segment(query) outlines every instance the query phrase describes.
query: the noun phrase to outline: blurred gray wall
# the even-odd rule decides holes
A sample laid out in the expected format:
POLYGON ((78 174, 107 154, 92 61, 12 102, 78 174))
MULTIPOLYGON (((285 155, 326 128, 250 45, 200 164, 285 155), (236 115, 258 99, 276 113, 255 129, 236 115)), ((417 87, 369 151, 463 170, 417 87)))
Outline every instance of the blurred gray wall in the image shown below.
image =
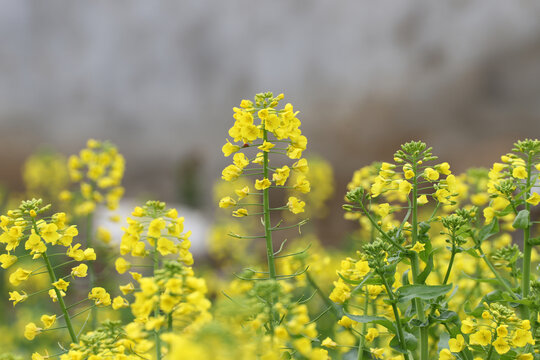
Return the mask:
MULTIPOLYGON (((128 193, 144 192, 161 198, 174 197, 178 167, 200 165, 201 185, 209 186, 228 162, 219 151, 232 121, 232 106, 260 91, 283 92, 301 113, 302 129, 309 139, 309 152, 316 152, 332 161, 337 170, 338 204, 353 170, 374 160, 389 159, 399 143, 413 139, 423 139, 435 147, 435 152, 459 170, 472 165, 487 165, 509 149, 517 138, 540 136, 540 1, 337 1, 319 0, 255 1, 251 0, 213 1, 102 1, 15 0, 0 2, 0 145, 1 181, 17 188, 21 160, 44 143, 66 153, 76 152, 88 137, 112 140, 127 157, 128 193)), ((209 194, 202 194, 202 200, 211 208, 209 194)))

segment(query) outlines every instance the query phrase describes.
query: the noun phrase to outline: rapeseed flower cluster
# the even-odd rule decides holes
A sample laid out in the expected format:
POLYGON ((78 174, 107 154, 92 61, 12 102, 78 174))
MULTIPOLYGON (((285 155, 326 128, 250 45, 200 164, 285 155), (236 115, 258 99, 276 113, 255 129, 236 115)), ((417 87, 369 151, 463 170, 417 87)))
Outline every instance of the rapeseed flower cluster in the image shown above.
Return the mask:
MULTIPOLYGON (((110 143, 90 140, 87 148, 69 160, 69 171, 84 193, 64 193, 64 198, 80 199, 73 211, 55 212, 40 200, 25 201, 0 217, 0 266, 8 271, 9 297, 18 314, 13 328, 20 328, 21 338, 40 348, 27 348, 33 360, 219 359, 298 360, 356 359, 533 360, 539 357, 540 285, 537 276, 538 221, 537 217, 540 141, 521 140, 490 169, 472 169, 462 174, 453 174, 448 163, 438 160, 426 143, 406 142, 395 154, 392 162, 374 163, 355 172, 346 193, 345 218, 357 221, 358 229, 341 249, 325 248, 306 219, 295 220, 299 214, 316 217, 325 212, 324 204, 333 190, 331 166, 318 158, 303 158, 307 143, 292 105, 279 106, 284 96, 264 93, 234 109, 234 123, 222 152, 233 160, 224 170, 214 196, 221 209, 231 210, 233 217, 218 215, 209 239, 211 260, 221 271, 208 271, 192 258, 190 232, 184 230, 184 218, 161 202, 153 200, 135 208, 123 228, 121 239, 115 239, 114 233, 99 229, 97 236, 112 246, 105 252, 92 249, 92 217, 98 203, 116 204, 119 198, 124 160, 110 143), (72 215, 85 215, 87 223, 86 248, 74 240, 79 228, 69 223, 72 215), (41 294, 46 297, 48 308, 26 306, 41 294), (120 279, 107 276, 94 277, 94 267, 104 276, 114 264, 120 279), (50 337, 43 333, 65 329, 66 336, 50 337), (52 355, 41 349, 61 345, 52 355), (107 280, 118 283, 111 292, 107 280), (99 257, 98 267, 90 265, 99 257)), ((6 326, 0 324, 1 344, 19 341, 6 326)))
MULTIPOLYGON (((6 253, 0 255, 1 266, 6 269, 18 262, 19 258, 29 257, 39 265, 30 270, 19 266, 9 277, 9 282, 14 288, 22 285, 32 276, 47 275, 49 280, 46 288, 31 294, 24 291, 15 290, 9 293, 13 305, 23 302, 29 298, 47 292, 51 301, 58 303, 62 314, 43 314, 40 318, 41 325, 31 322, 26 325, 24 331, 24 338, 32 340, 43 332, 67 328, 73 342, 77 342, 77 337, 73 328, 72 319, 79 314, 70 314, 64 300, 73 279, 86 277, 88 268, 84 262, 96 260, 96 255, 92 248, 80 249, 81 245, 73 242, 74 237, 79 234, 76 226, 66 224, 66 213, 56 213, 51 216, 45 216, 51 206, 43 206, 42 200, 33 199, 28 201, 23 201, 18 209, 9 210, 6 215, 0 215, 1 222, 0 227, 3 232, 0 236, 0 242, 4 244, 6 253), (70 264, 70 271, 65 275, 58 277, 58 268, 70 264), (72 259, 58 265, 55 260, 59 254, 72 259), (65 326, 53 328, 59 318, 64 318, 65 326), (14 255, 24 243, 24 255, 18 256, 14 255), (75 267, 72 263, 79 263, 75 267)), ((32 357, 38 359, 41 355, 37 353, 32 357)))
MULTIPOLYGON (((538 312, 532 314, 528 311, 535 308, 527 301, 521 303, 519 314, 499 302, 535 297, 530 291, 530 263, 539 257, 530 247, 532 226, 530 210, 535 204, 533 187, 537 184, 538 176, 536 172, 540 142, 532 139, 515 143, 514 152, 501 157, 503 164, 494 165, 490 171, 475 169, 460 175, 451 174, 449 163, 429 164, 437 159, 425 144, 418 142, 405 143, 394 157, 394 163, 376 163, 358 170, 353 176, 346 199, 347 218, 360 221, 362 239, 368 239, 357 259, 347 258, 343 261, 329 299, 342 307, 348 319, 339 321, 349 325, 350 321, 371 321, 390 332, 389 346, 401 353, 397 358, 430 358, 428 327, 444 324, 450 336, 449 348, 439 348, 439 359, 471 359, 478 354, 489 360, 497 354, 522 359, 533 358, 533 347, 536 343, 534 325, 538 312), (370 286, 382 286, 383 299, 393 308, 392 313, 381 317, 385 312, 383 306, 375 312, 376 316, 369 315, 370 286), (525 249, 523 255, 507 233, 498 234, 501 228, 507 231, 523 230, 525 249), (497 295, 485 298, 488 302, 471 310, 471 296, 480 296, 494 290, 497 295), (479 285, 476 279, 489 277, 493 280, 479 285), (453 280, 460 290, 450 295, 453 280), (359 268, 363 260, 369 265, 359 273, 359 268), (518 288, 512 286, 516 278, 522 282, 518 288), (384 318, 392 320, 396 326, 390 327, 384 318), (408 335, 416 332, 418 336, 415 341, 408 335), (498 270, 503 268, 510 277, 506 277, 498 270), (406 312, 403 305, 407 303, 411 306, 406 312), (499 228, 499 218, 504 224, 499 228)), ((367 354, 367 329, 362 325, 358 347, 367 354)), ((371 357, 384 358, 377 348, 370 348, 371 357)))
POLYGON ((69 174, 71 181, 80 185, 80 190, 76 193, 72 193, 66 190, 61 193, 60 197, 65 200, 74 199, 76 202, 74 209, 75 215, 87 215, 93 213, 97 204, 106 203, 108 208, 112 210, 117 208, 119 200, 123 195, 124 189, 121 185, 125 167, 125 162, 124 157, 120 154, 115 146, 109 142, 101 142, 90 138, 87 143, 87 147, 81 150, 79 154, 70 156, 68 160, 68 164, 69 174))
POLYGON ((26 188, 26 194, 27 198, 31 198, 35 197, 44 199, 46 201, 55 201, 58 197, 62 190, 66 188, 69 182, 69 177, 67 163, 65 156, 52 152, 44 151, 30 156, 25 162, 23 168, 23 178, 26 188))

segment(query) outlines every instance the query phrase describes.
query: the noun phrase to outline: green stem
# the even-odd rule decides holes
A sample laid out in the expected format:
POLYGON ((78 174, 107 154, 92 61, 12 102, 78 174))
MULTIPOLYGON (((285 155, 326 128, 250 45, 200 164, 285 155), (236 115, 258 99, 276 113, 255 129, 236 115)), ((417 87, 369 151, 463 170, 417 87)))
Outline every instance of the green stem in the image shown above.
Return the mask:
POLYGON ((370 221, 373 227, 388 241, 394 246, 400 250, 406 253, 406 249, 404 247, 397 243, 385 232, 382 229, 372 217, 368 210, 365 207, 362 201, 361 199, 359 202, 363 212, 370 221))
POLYGON ((497 280, 512 297, 517 300, 519 299, 518 297, 510 287, 506 281, 502 278, 493 265, 487 258, 482 249, 479 246, 478 250, 482 258, 486 264, 490 269, 495 276, 497 280))
MULTIPOLYGON (((362 335, 359 340, 358 349, 358 353, 357 360, 363 360, 365 333, 366 333, 367 323, 364 322, 362 326, 362 335)), ((365 292, 364 316, 368 316, 369 302, 369 292, 367 288, 367 286, 365 292)))
MULTIPOLYGON (((60 291, 54 286, 54 290, 56 294, 59 305, 60 306, 71 338, 73 343, 77 343, 78 341, 77 337, 72 326, 71 319, 68 312, 64 301, 60 291)), ((46 264, 48 270, 51 283, 57 282, 56 276, 52 267, 49 259, 45 251, 42 256, 46 264)))
MULTIPOLYGON (((273 280, 277 280, 272 238, 271 222, 270 215, 269 188, 263 189, 263 210, 265 234, 267 254, 267 260, 269 272, 269 278, 273 280)), ((263 174, 264 178, 268 178, 269 170, 269 156, 268 152, 263 152, 263 174)), ((273 299, 270 299, 269 303, 270 317, 269 323, 271 334, 273 334, 274 324, 275 321, 273 307, 273 299)), ((267 131, 264 123, 263 132, 263 138, 265 142, 268 137, 267 131)))
MULTIPOLYGON (((417 164, 416 159, 412 165, 414 174, 412 202, 412 245, 414 246, 418 239, 418 206, 417 202, 418 192, 418 185, 417 164)), ((428 360, 428 327, 423 325, 420 329, 420 360, 428 360)), ((419 267, 418 253, 413 252, 411 256, 411 267, 413 278, 413 283, 418 285, 419 267)), ((422 300, 415 297, 414 301, 418 319, 423 323, 425 322, 424 305, 422 300)))
POLYGON ((312 277, 309 272, 306 272, 306 277, 309 283, 319 295, 326 306, 327 306, 331 309, 333 314, 338 318, 339 318, 339 311, 336 306, 329 298, 320 288, 316 283, 312 277))
POLYGON ((486 360, 490 360, 493 352, 493 346, 491 343, 489 349, 486 360))
MULTIPOLYGON (((157 247, 158 239, 154 239, 154 249, 153 260, 154 266, 153 271, 153 275, 155 278, 156 273, 159 269, 159 254, 157 250, 157 247)), ((158 329, 159 330, 155 330, 155 336, 156 356, 156 360, 160 360, 161 358, 161 347, 160 330, 158 329)), ((154 312, 154 317, 158 318, 160 310, 159 309, 159 298, 155 305, 154 312)))
POLYGON ((451 271, 456 253, 455 243, 453 241, 452 246, 452 251, 451 256, 446 273, 443 281, 443 285, 446 285, 448 281, 451 271))
MULTIPOLYGON (((528 222, 527 226, 524 230, 523 239, 524 249, 523 253, 522 274, 522 283, 521 287, 522 293, 522 299, 526 299, 528 297, 530 290, 530 282, 531 262, 532 246, 529 242, 530 234, 530 225, 528 222)), ((526 200, 530 192, 531 184, 531 172, 532 162, 531 155, 529 152, 527 160, 527 175, 526 190, 523 195, 525 200, 526 200)), ((525 319, 530 319, 530 314, 529 307, 526 305, 521 306, 522 317, 525 319)), ((530 204, 525 201, 526 210, 529 212, 528 219, 530 223, 530 204)))
MULTIPOLYGON (((387 281, 383 274, 379 274, 379 275, 383 281, 386 290, 390 300, 396 322, 397 331, 398 333, 398 339, 401 345, 402 349, 406 349, 405 339, 404 336, 398 309, 396 303, 393 293, 389 286, 387 281)), ((403 352, 404 360, 409 360, 408 352, 404 353, 403 352)))
MULTIPOLYGON (((93 238, 92 234, 93 224, 93 213, 89 213, 86 218, 86 244, 87 248, 93 248, 93 238)), ((98 327, 98 312, 97 307, 93 307, 90 314, 91 320, 91 329, 94 330, 98 327)), ((95 288, 96 279, 95 272, 93 264, 89 264, 88 268, 90 288, 91 289, 95 288)))

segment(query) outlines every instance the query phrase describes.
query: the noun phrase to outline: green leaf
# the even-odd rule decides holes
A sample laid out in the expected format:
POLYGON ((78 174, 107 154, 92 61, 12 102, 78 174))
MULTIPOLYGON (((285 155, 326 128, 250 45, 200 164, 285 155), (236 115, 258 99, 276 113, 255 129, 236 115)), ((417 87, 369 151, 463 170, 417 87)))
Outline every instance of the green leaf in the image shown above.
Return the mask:
POLYGON ((399 302, 406 302, 411 300, 417 298, 424 300, 430 300, 446 294, 452 288, 453 284, 441 285, 431 285, 415 284, 413 285, 405 285, 397 289, 396 292, 399 302))
POLYGON ((447 322, 451 322, 457 319, 459 319, 458 315, 456 312, 447 310, 442 310, 439 316, 433 316, 432 318, 437 321, 443 322, 443 323, 447 322))
POLYGON ((360 280, 353 280, 348 278, 344 276, 341 273, 337 272, 338 276, 345 282, 352 285, 359 285, 356 287, 360 288, 364 285, 369 284, 371 285, 380 283, 380 279, 374 282, 372 278, 374 274, 375 273, 371 272, 366 275, 360 280))
POLYGON ((529 244, 533 246, 538 245, 540 245, 540 237, 536 237, 534 238, 530 238, 528 242, 529 242, 529 244))
POLYGON ((481 300, 479 301, 477 306, 471 311, 468 312, 468 314, 466 310, 467 315, 469 315, 475 317, 479 317, 485 309, 484 305, 482 304, 486 303, 490 304, 494 302, 498 302, 504 300, 503 297, 503 292, 499 290, 495 290, 483 296, 481 300))
POLYGON ((498 280, 495 278, 478 278, 470 275, 464 272, 462 272, 463 275, 468 278, 474 280, 478 282, 484 282, 496 285, 497 283, 498 285, 498 280))
POLYGON ((409 321, 409 326, 412 328, 421 328, 428 327, 430 324, 429 318, 423 321, 419 321, 421 320, 414 318, 409 321))
POLYGON ((465 251, 465 252, 472 256, 476 258, 481 258, 481 257, 478 253, 477 249, 475 248, 470 248, 465 251))
POLYGON ((505 209, 498 211, 497 212, 497 216, 502 217, 514 212, 514 207, 513 209, 512 205, 508 205, 505 209))
POLYGON ((402 275, 402 284, 407 285, 409 284, 409 280, 408 276, 409 272, 409 269, 408 269, 404 271, 402 275))
POLYGON ((495 219, 489 224, 488 224, 481 228, 478 234, 478 239, 477 237, 478 242, 481 242, 498 233, 499 231, 499 223, 497 219, 495 219))
POLYGON ((468 315, 470 315, 471 314, 473 310, 472 310, 470 301, 468 300, 466 300, 464 304, 464 312, 468 315))
POLYGON ((528 210, 522 210, 518 212, 517 216, 516 216, 512 225, 515 229, 525 229, 529 227, 530 226, 529 215, 530 215, 528 210))
POLYGON ((412 334, 408 332, 404 331, 403 332, 404 336, 405 348, 404 350, 400 343, 397 335, 392 338, 389 345, 395 350, 401 353, 405 353, 408 351, 406 350, 414 351, 417 347, 418 341, 416 337, 412 334))
MULTIPOLYGON (((363 286, 366 285, 381 285, 382 281, 378 276, 374 276, 374 272, 369 272, 364 278, 364 279, 359 282, 356 282, 357 285, 352 291, 353 294, 357 293, 362 290, 363 286)), ((352 281, 354 280, 349 280, 352 281)))
POLYGON ((388 329, 391 333, 396 333, 395 327, 393 322, 383 317, 376 316, 360 315, 355 315, 345 312, 345 316, 346 316, 352 320, 353 320, 360 323, 372 323, 381 325, 388 329))
POLYGON ((344 276, 339 272, 338 271, 338 276, 346 283, 353 285, 357 285, 361 283, 362 283, 363 279, 361 280, 353 280, 348 278, 344 276))
POLYGON ((535 303, 533 301, 525 299, 516 299, 507 293, 505 292, 506 293, 502 293, 502 299, 508 302, 518 304, 529 306, 531 306, 535 303))

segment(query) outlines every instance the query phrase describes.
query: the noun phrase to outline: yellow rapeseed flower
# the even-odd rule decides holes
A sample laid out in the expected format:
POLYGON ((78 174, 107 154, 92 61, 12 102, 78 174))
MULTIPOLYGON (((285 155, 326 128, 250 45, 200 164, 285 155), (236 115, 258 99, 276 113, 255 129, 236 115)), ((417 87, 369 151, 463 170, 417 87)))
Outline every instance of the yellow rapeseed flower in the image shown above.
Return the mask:
POLYGON ((462 351, 463 350, 465 346, 465 342, 464 338, 461 334, 457 334, 456 338, 451 338, 449 341, 449 347, 451 352, 458 353, 462 351))
POLYGON ((513 177, 519 179, 526 179, 527 177, 527 171, 524 166, 518 166, 513 169, 512 174, 513 177))
POLYGON ((321 344, 323 346, 331 349, 335 349, 337 347, 337 343, 333 341, 330 337, 328 337, 324 339, 321 344))
POLYGON ((13 301, 13 305, 14 307, 17 303, 25 301, 28 297, 26 293, 23 290, 21 294, 20 292, 14 291, 13 292, 9 292, 10 297, 9 300, 12 301, 13 301))
POLYGON ((116 259, 115 263, 115 267, 118 273, 121 274, 125 273, 127 271, 131 268, 131 263, 121 257, 120 257, 116 259))
POLYGON ((424 170, 424 174, 423 174, 426 179, 430 181, 435 181, 439 179, 439 172, 435 170, 432 168, 429 167, 424 170))
POLYGON ((66 280, 60 279, 57 281, 51 284, 59 290, 67 291, 67 289, 70 283, 65 281, 66 280))
POLYGON ((44 325, 44 328, 47 329, 49 328, 55 323, 56 319, 56 315, 44 315, 46 314, 42 315, 40 320, 41 320, 44 325))
POLYGON ((451 350, 446 349, 442 349, 439 354, 439 360, 452 360, 456 359, 454 355, 449 351, 451 350))
POLYGON ((490 344, 491 343, 492 335, 491 331, 486 329, 481 329, 476 332, 470 335, 469 339, 471 345, 477 345, 486 346, 490 344))
POLYGON ((304 212, 305 201, 301 201, 295 197, 291 196, 292 197, 289 197, 287 205, 289 209, 292 213, 296 214, 304 212))
POLYGON ((37 334, 38 335, 41 331, 42 329, 37 327, 32 321, 25 326, 24 334, 25 338, 29 340, 33 340, 37 334))
POLYGON ((370 342, 372 341, 379 336, 379 333, 377 329, 375 328, 369 328, 365 336, 366 341, 370 342))
POLYGON ((275 144, 269 142, 265 140, 264 140, 263 144, 258 147, 261 151, 268 152, 274 147, 275 147, 275 144))
POLYGON ((255 189, 259 190, 263 190, 269 188, 271 185, 271 181, 267 178, 261 179, 263 180, 256 179, 255 184, 255 189))
POLYGON ((86 277, 87 275, 88 266, 85 264, 81 264, 77 266, 72 268, 72 272, 71 273, 73 277, 86 277))
POLYGON ((31 273, 31 271, 25 270, 22 268, 18 268, 17 270, 10 275, 9 280, 10 283, 15 286, 18 286, 23 282, 27 280, 31 273))
POLYGON ((530 204, 534 206, 537 206, 540 202, 540 194, 539 194, 536 192, 535 192, 525 201, 530 204))
POLYGON ((508 343, 504 338, 505 337, 498 337, 492 344, 495 349, 497 352, 497 353, 501 355, 507 353, 510 349, 510 347, 508 343))

